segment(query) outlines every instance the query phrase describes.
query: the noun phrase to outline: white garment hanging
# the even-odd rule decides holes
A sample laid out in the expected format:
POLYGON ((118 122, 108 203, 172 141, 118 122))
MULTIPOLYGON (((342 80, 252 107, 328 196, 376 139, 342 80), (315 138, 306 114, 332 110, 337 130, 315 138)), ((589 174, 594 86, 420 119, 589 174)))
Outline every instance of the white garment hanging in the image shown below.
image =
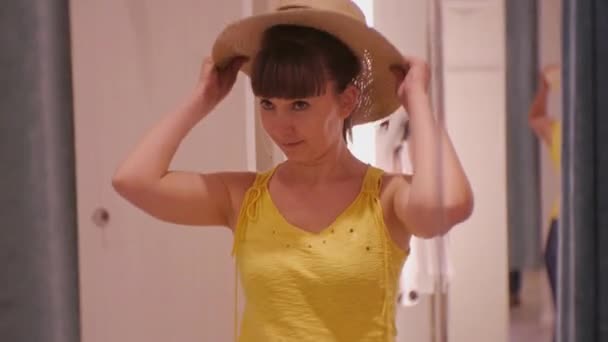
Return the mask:
MULTIPOLYGON (((435 286, 441 278, 443 283, 441 286, 442 292, 446 292, 453 272, 453 268, 448 257, 449 247, 449 239, 447 235, 440 238, 424 239, 412 236, 410 242, 410 255, 403 267, 400 279, 401 305, 406 306, 414 305, 418 302, 421 295, 427 295, 435 292, 435 286), (440 243, 439 239, 443 239, 443 243, 440 243)), ((412 167, 409 155, 409 148, 406 142, 403 142, 400 151, 399 160, 403 174, 412 174, 412 167)))
MULTIPOLYGON (((405 263, 400 276, 400 304, 404 306, 411 306, 418 303, 421 295, 427 295, 435 292, 435 286, 441 278, 443 280, 442 291, 446 292, 453 273, 453 269, 448 257, 449 252, 447 235, 443 237, 443 243, 438 238, 424 239, 413 236, 410 241, 410 254, 405 263), (443 260, 438 260, 440 255, 443 260)), ((376 163, 378 167, 390 172, 396 172, 406 174, 414 174, 409 152, 408 142, 403 140, 403 130, 408 119, 407 114, 403 111, 399 111, 388 118, 388 124, 380 125, 377 129, 376 139, 377 143, 376 163)))

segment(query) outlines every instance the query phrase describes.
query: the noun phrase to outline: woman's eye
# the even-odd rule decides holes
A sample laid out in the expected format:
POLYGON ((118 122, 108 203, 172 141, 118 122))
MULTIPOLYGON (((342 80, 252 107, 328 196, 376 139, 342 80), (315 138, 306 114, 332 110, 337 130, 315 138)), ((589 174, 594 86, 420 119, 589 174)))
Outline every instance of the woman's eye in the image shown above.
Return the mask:
POLYGON ((293 104, 293 109, 297 111, 299 111, 307 109, 309 107, 309 103, 308 103, 304 101, 295 101, 293 104))
POLYGON ((261 100, 260 102, 260 106, 265 110, 271 110, 273 109, 273 105, 270 101, 266 100, 261 100))

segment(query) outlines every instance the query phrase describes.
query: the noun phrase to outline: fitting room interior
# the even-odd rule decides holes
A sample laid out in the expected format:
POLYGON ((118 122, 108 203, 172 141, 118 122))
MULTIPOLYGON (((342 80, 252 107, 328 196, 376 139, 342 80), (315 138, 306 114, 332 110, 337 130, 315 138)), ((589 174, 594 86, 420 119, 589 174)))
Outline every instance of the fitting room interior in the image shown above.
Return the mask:
MULTIPOLYGON (((110 180, 117 165, 148 127, 183 99, 195 82, 202 57, 208 55, 215 37, 227 23, 247 15, 260 13, 273 6, 274 0, 236 0, 124 1, 71 1, 69 14, 74 117, 78 271, 80 335, 83 342, 231 341, 234 333, 235 277, 231 254, 232 236, 224 229, 196 229, 162 223, 133 208, 113 191, 110 180)), ((472 184, 475 196, 475 211, 469 219, 455 228, 443 241, 451 269, 441 304, 436 293, 421 293, 416 302, 398 306, 397 341, 435 342, 438 329, 445 329, 450 342, 551 342, 554 313, 542 255, 553 200, 557 195, 559 181, 548 154, 527 127, 527 114, 543 66, 562 63, 561 0, 537 0, 536 11, 517 20, 507 16, 520 14, 503 0, 442 0, 441 41, 429 41, 429 18, 427 0, 358 0, 369 22, 406 54, 426 58, 434 51, 441 51, 444 121, 472 184), (532 184, 530 206, 519 215, 517 200, 509 199, 513 177, 530 177, 522 184, 532 184), (532 148, 524 164, 512 165, 519 160, 507 144, 521 135, 532 148), (515 299, 509 290, 510 269, 521 270, 521 290, 515 299), (528 80, 523 98, 509 93, 516 88, 521 80, 528 80), (519 222, 534 222, 526 226, 512 227, 519 222)), ((283 158, 261 129, 247 77, 240 75, 234 88, 209 119, 197 126, 180 148, 173 164, 175 168, 204 171, 233 170, 265 170, 283 158)), ((355 128, 351 150, 364 161, 374 164, 383 148, 377 137, 378 122, 355 128)), ((549 97, 551 115, 560 116, 560 93, 549 97)))

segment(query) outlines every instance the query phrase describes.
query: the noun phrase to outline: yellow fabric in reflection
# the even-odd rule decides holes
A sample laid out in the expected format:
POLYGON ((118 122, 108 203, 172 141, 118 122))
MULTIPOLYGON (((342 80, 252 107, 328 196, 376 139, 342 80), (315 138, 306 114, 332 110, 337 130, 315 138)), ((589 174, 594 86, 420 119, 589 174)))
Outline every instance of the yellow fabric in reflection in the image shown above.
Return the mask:
MULTIPOLYGON (((549 147, 550 156, 557 174, 561 174, 561 158, 562 126, 560 121, 556 120, 552 123, 551 130, 551 143, 549 147)), ((551 220, 559 218, 560 208, 560 195, 554 201, 552 209, 550 218, 551 220)))

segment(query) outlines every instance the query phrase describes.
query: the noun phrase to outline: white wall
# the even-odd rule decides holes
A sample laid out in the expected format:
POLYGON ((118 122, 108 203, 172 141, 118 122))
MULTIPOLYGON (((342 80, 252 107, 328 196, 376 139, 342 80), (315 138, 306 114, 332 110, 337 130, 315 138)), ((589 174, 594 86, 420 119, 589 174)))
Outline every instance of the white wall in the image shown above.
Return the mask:
MULTIPOLYGON (((405 54, 418 56, 424 58, 426 57, 426 0, 376 0, 374 3, 375 27, 382 33, 401 51, 405 54)), ((431 303, 429 297, 423 297, 416 306, 405 308, 399 306, 397 314, 398 341, 403 342, 413 341, 420 342, 431 342, 431 303)))
MULTIPOLYGON (((216 34, 229 22, 250 13, 249 1, 227 1, 218 6, 216 1, 183 0, 178 3, 158 0, 148 1, 107 0, 103 1, 70 1, 71 16, 75 118, 82 337, 82 342, 228 341, 233 338, 234 267, 230 253, 232 235, 225 229, 182 227, 158 222, 121 200, 110 187, 110 180, 114 169, 150 125, 187 98, 197 79, 202 58, 209 53, 216 34), (97 227, 90 218, 98 207, 109 211, 110 221, 105 227, 97 227)), ((172 168, 205 171, 224 169, 245 169, 254 167, 255 159, 247 146, 254 146, 251 108, 245 96, 247 86, 242 77, 230 95, 210 117, 197 127, 181 146, 172 168)))
POLYGON ((450 295, 450 336, 453 341, 506 341, 508 337, 507 274, 506 158, 505 49, 505 10, 503 0, 492 0, 471 2, 451 0, 446 2, 445 19, 446 121, 448 129, 472 184, 475 197, 475 212, 469 220, 457 228, 451 236, 451 255, 456 269, 450 295))
MULTIPOLYGON (((449 340, 457 342, 507 341, 507 291, 506 173, 505 130, 505 76, 504 3, 500 0, 474 1, 444 0, 444 33, 446 116, 447 127, 474 189, 476 204, 474 215, 450 234, 450 257, 455 270, 449 293, 449 340)), ((375 3, 375 26, 406 54, 425 57, 427 52, 426 29, 426 0, 380 0, 375 3)), ((398 323, 400 341, 430 341, 429 328, 430 313, 427 300, 416 307, 401 310, 398 323)))

